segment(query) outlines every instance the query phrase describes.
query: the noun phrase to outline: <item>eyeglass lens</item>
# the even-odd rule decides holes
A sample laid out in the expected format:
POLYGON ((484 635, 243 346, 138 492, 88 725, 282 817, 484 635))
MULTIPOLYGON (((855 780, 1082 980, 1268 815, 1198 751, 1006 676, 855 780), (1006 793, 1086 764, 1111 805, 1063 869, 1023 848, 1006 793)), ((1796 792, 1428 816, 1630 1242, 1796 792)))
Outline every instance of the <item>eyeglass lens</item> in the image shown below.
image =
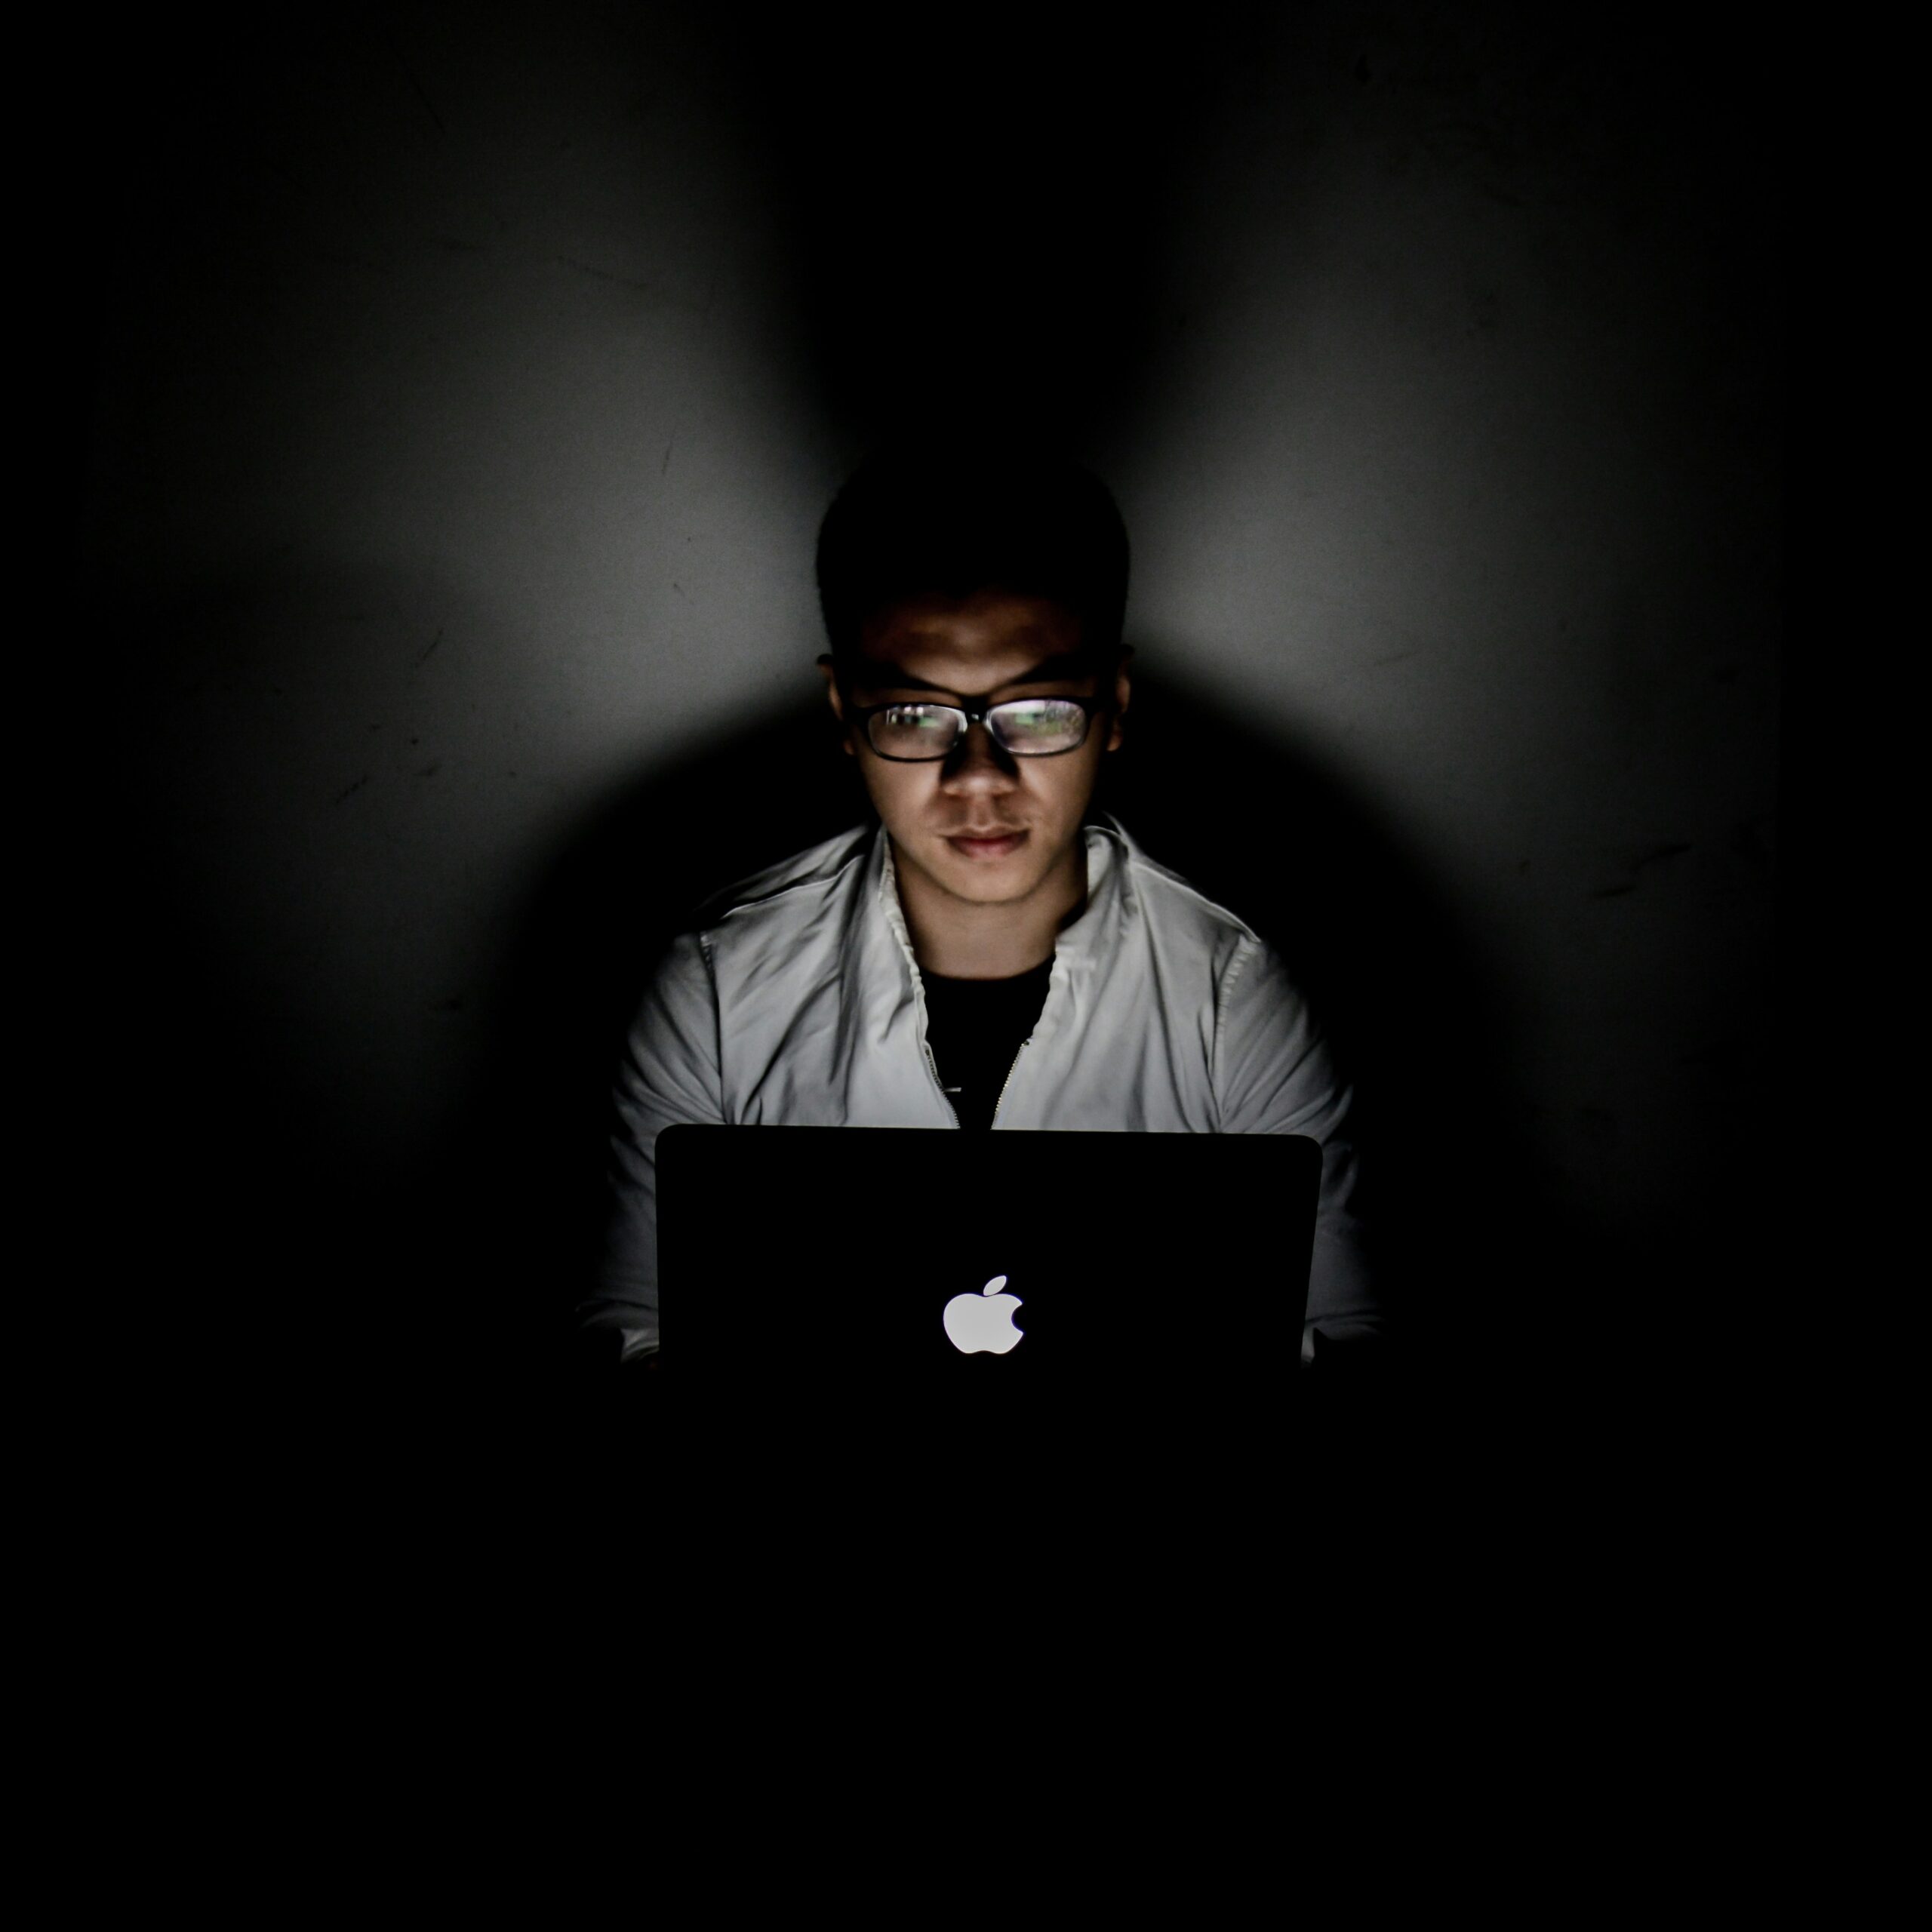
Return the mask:
MULTIPOLYGON (((1022 755, 1041 755, 1075 749, 1084 740, 1088 714, 1081 705, 1063 699, 1020 700, 993 707, 987 714, 987 725, 996 743, 1008 752, 1022 755)), ((923 703, 889 706, 872 714, 868 727, 873 748, 885 756, 904 759, 939 758, 949 755, 966 729, 964 714, 955 708, 923 703)))

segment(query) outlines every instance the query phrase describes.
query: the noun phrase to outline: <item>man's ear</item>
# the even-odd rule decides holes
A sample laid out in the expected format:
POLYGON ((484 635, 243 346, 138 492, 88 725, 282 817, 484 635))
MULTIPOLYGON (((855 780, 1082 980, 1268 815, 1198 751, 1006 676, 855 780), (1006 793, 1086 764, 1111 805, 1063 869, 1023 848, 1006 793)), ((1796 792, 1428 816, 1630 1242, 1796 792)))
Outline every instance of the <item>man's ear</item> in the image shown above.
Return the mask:
MULTIPOLYGON (((845 722, 842 697, 838 688, 835 662, 829 654, 821 654, 816 661, 826 683, 829 702, 835 715, 842 724, 845 722)), ((849 732, 842 734, 841 743, 848 755, 856 755, 856 749, 849 732)))
POLYGON ((1134 654, 1131 648, 1123 648, 1119 655, 1115 671, 1112 721, 1106 749, 1110 752, 1118 749, 1124 738, 1124 721, 1128 709, 1131 692, 1131 681, 1127 669, 1128 660, 1134 654))

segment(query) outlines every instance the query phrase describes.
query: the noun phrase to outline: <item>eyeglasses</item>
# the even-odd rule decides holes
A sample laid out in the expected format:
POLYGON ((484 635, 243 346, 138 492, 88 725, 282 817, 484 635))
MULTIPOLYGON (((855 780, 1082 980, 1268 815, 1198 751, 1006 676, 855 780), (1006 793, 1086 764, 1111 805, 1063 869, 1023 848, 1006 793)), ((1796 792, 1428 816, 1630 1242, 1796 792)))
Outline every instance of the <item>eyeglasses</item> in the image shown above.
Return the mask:
POLYGON ((1078 749, 1085 740, 1093 715, 1102 707, 1099 699, 1056 697, 1011 700, 996 705, 954 706, 921 702, 890 703, 857 709, 851 714, 877 755, 895 761, 932 761, 949 757, 974 722, 983 722, 999 749, 1016 757, 1053 756, 1078 749))

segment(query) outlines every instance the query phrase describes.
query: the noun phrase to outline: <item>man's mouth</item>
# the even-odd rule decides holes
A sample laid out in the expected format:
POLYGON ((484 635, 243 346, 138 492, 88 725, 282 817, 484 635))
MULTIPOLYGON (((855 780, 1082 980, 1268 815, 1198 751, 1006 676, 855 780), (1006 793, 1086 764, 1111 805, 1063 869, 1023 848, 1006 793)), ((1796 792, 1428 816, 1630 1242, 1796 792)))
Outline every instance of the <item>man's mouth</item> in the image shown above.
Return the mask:
POLYGON ((995 829, 983 832, 971 830, 947 835, 948 842, 967 858, 981 861, 1001 859, 1018 850, 1028 835, 1026 829, 995 829))

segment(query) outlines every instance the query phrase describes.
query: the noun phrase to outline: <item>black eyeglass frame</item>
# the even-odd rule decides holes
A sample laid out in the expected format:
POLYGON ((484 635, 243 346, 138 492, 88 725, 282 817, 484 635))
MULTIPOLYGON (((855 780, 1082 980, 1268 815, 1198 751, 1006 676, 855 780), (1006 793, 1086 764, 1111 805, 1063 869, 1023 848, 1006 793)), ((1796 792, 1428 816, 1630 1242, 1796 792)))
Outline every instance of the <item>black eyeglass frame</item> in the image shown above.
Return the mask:
POLYGON ((948 704, 923 699, 901 699, 849 710, 849 718, 862 731, 869 749, 876 756, 891 762, 940 762, 956 752, 974 723, 984 723, 995 744, 1009 755, 1032 758, 1066 755, 1084 747, 1096 713, 1106 708, 1107 700, 1057 694, 1045 697, 1008 699, 995 703, 948 704), (1078 706, 1085 715, 1081 737, 1072 744, 1051 751, 1025 750, 1004 743, 992 724, 992 714, 1009 706, 1045 703, 1067 703, 1078 706), (874 716, 889 710, 911 709, 917 706, 937 711, 949 711, 965 720, 963 726, 946 750, 916 758, 890 754, 880 750, 871 737, 870 721, 874 716))

